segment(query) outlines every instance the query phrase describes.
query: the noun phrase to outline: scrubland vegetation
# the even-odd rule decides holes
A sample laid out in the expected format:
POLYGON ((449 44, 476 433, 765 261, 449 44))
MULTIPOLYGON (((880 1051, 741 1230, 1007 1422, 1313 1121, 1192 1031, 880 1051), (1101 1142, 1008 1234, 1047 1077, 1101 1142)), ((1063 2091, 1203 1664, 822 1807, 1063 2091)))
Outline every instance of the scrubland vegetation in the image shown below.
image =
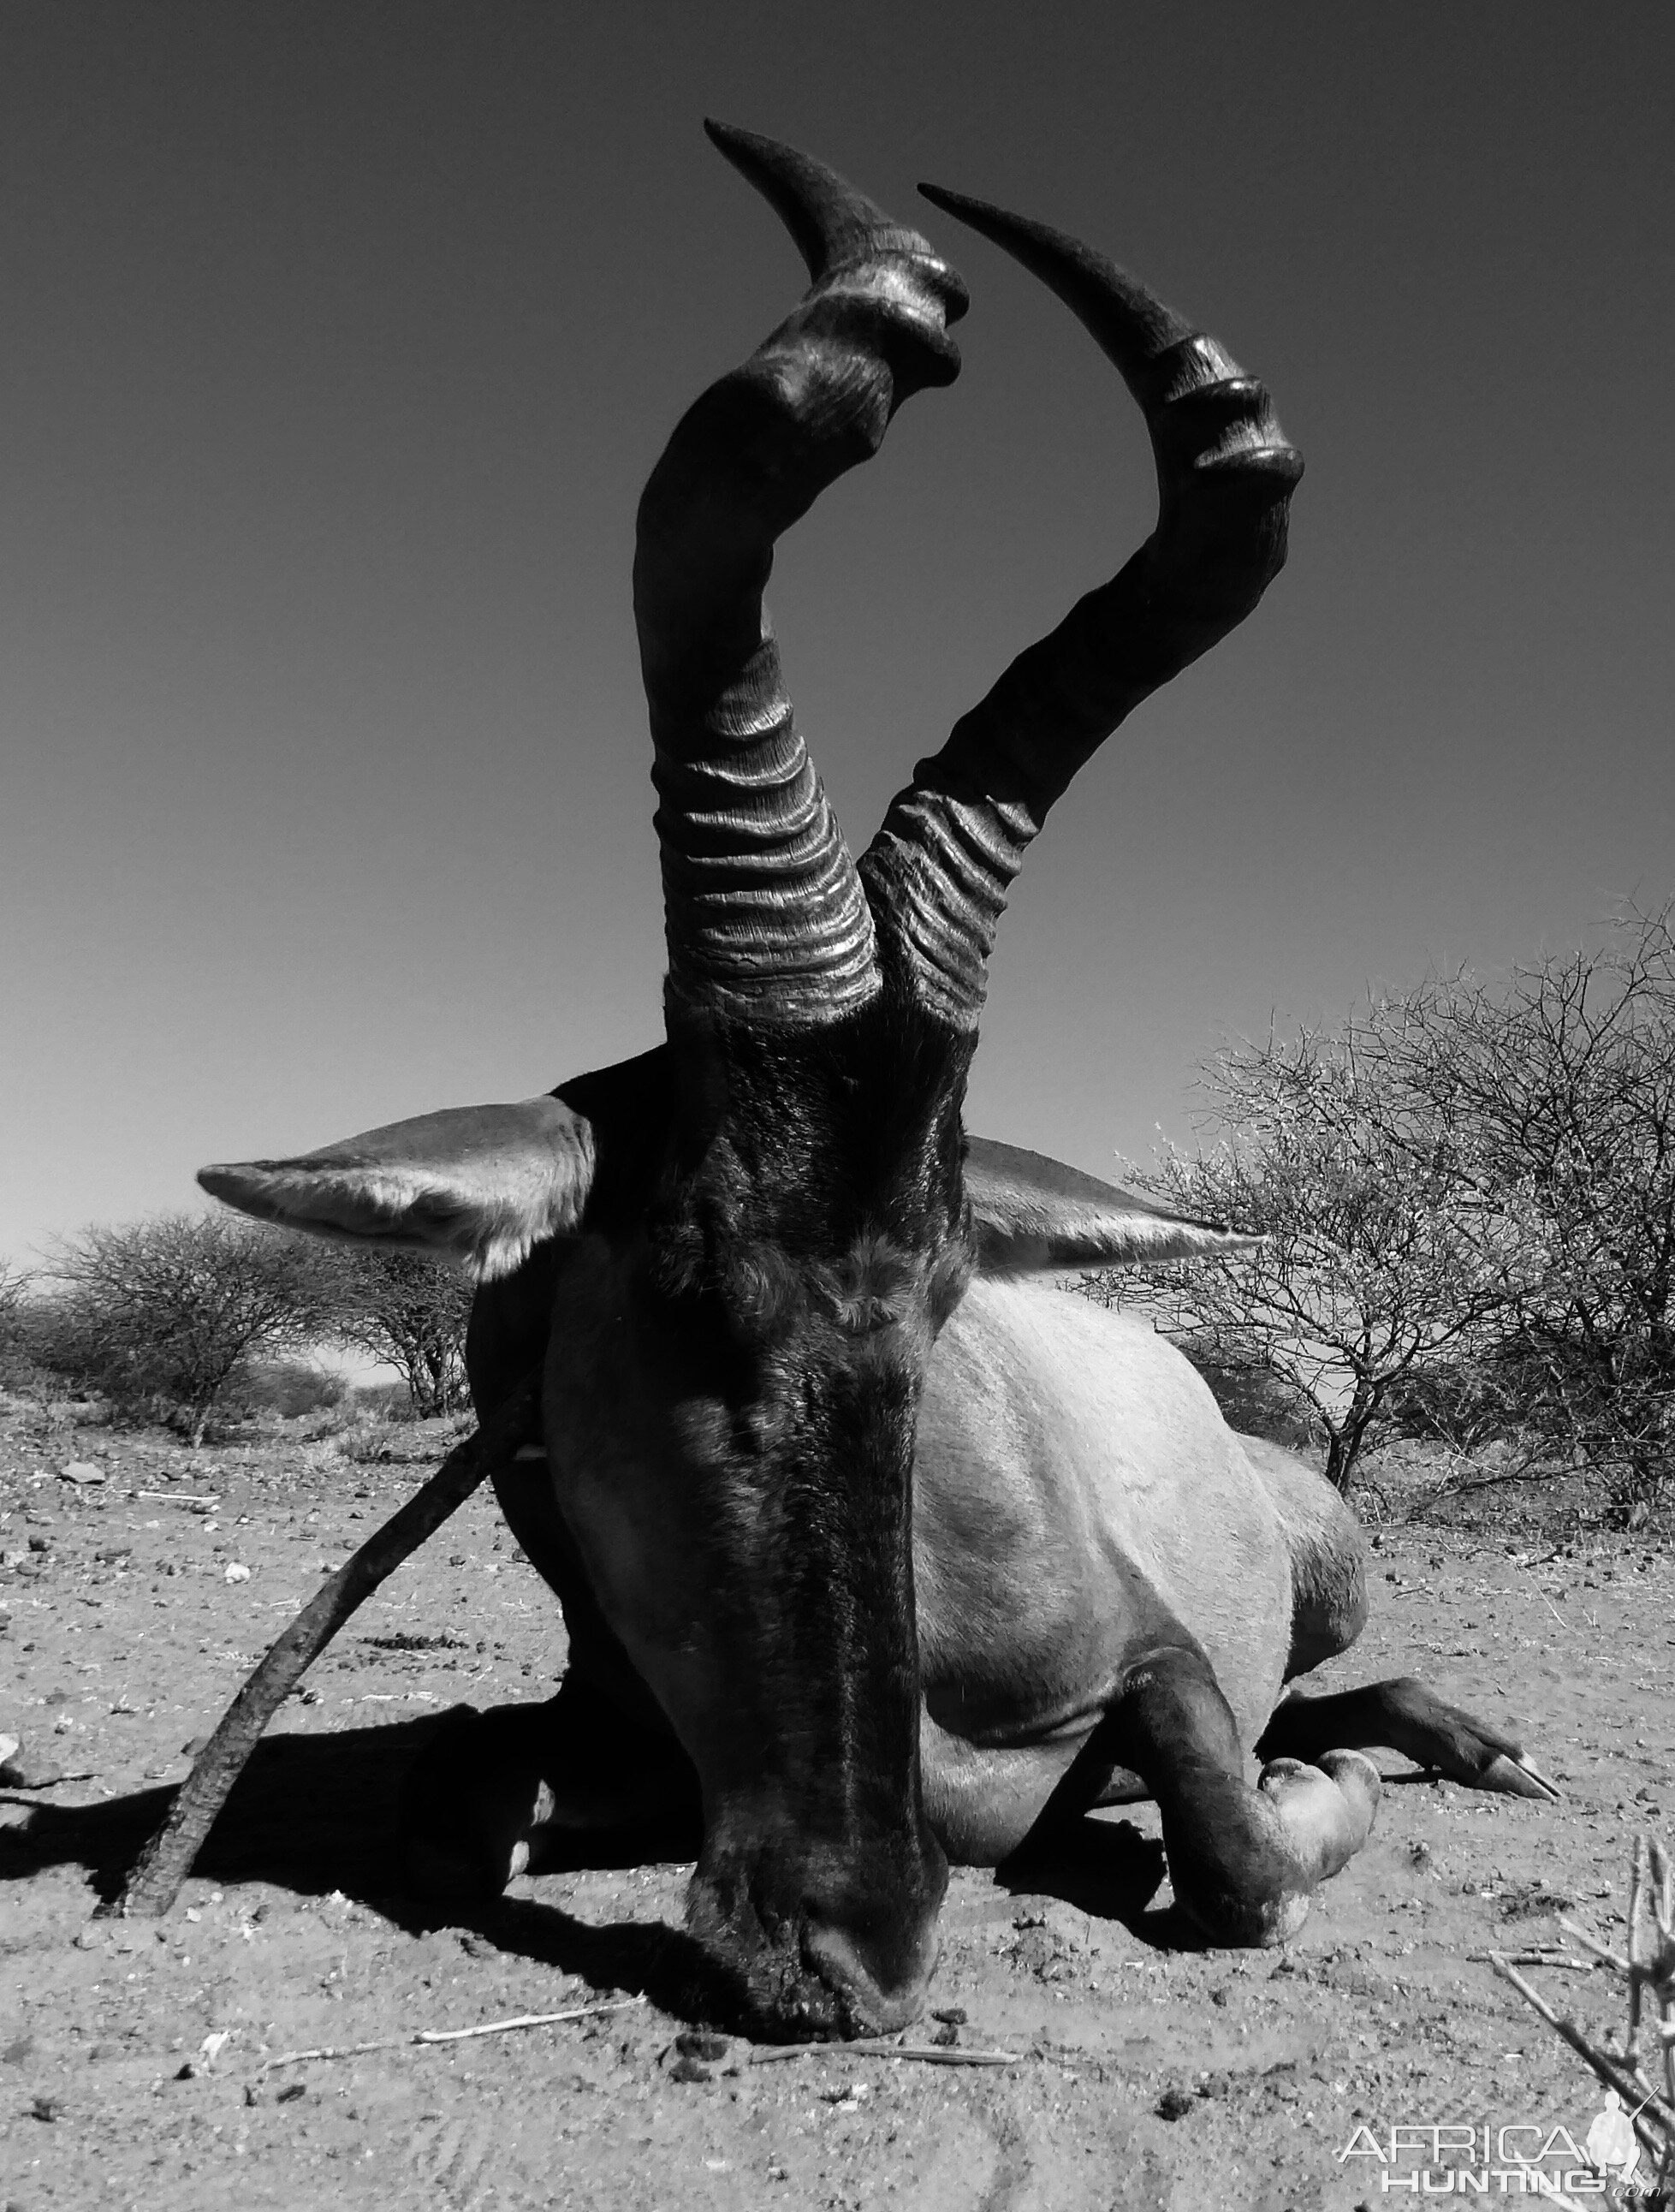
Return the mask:
POLYGON ((283 1232, 225 1213, 173 1213, 118 1228, 93 1227, 60 1243, 37 1273, 0 1275, 0 1384, 63 1396, 67 1390, 98 1397, 118 1422, 164 1424, 197 1446, 216 1425, 223 1429, 265 1413, 294 1417, 337 1406, 347 1389, 341 1369, 319 1360, 321 1352, 358 1352, 397 1370, 405 1385, 406 1409, 416 1419, 457 1413, 467 1404, 463 1352, 472 1285, 456 1268, 419 1254, 367 1252, 283 1232))
MULTIPOLYGON (((1168 1148, 1130 1179, 1185 1210, 1260 1234, 1255 1249, 1173 1267, 1114 1270, 1083 1279, 1084 1294, 1144 1310, 1201 1368, 1235 1425, 1322 1451, 1328 1477, 1345 1490, 1423 1471, 1422 1487, 1586 1483, 1609 1517, 1639 1528, 1666 1498, 1675 1438, 1675 905, 1649 915, 1626 909, 1591 947, 1542 957, 1493 982, 1463 972, 1370 999, 1341 1025, 1229 1048, 1205 1069, 1205 1112, 1197 1149, 1168 1148)), ((295 1414, 331 1407, 346 1387, 319 1352, 350 1350, 397 1370, 414 1416, 450 1415, 467 1405, 463 1352, 472 1286, 455 1268, 426 1256, 322 1243, 222 1214, 171 1215, 66 1238, 29 1275, 0 1268, 0 1381, 96 1395, 116 1420, 164 1421, 192 1442, 263 1412, 295 1414)))
POLYGON ((1262 1234, 1257 1249, 1168 1267, 1108 1272, 1083 1282, 1090 1296, 1143 1306, 1199 1362, 1238 1425, 1324 1445, 1327 1475, 1346 1489, 1369 1446, 1423 1438, 1463 1463, 1489 1460, 1503 1482, 1585 1468, 1605 1483, 1616 1512, 1639 1526, 1666 1484, 1675 1440, 1675 928, 1668 906, 1653 915, 1625 911, 1595 946, 1542 958, 1493 983, 1461 973, 1371 1000, 1340 1027, 1231 1048, 1205 1069, 1206 1124, 1197 1152, 1168 1149, 1132 1180, 1183 1209, 1262 1234))

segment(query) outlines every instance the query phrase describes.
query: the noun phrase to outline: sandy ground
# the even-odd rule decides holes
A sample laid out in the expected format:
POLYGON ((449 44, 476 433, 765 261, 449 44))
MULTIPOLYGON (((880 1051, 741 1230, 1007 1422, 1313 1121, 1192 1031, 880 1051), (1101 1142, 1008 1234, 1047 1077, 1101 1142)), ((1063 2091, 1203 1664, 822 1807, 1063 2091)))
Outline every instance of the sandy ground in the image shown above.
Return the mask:
MULTIPOLYGON (((1017 2053, 1005 2067, 971 2068, 825 2054, 764 2064, 737 2041, 707 2059, 677 2051, 664 1930, 679 1924, 684 1867, 588 1869, 524 1882, 477 1927, 428 1928, 391 1892, 393 1796, 402 1769, 448 1705, 548 1695, 564 1648, 557 1610, 484 1499, 475 1500, 358 1615, 274 1727, 174 1914, 161 1923, 89 1921, 248 1668, 320 1577, 418 1481, 446 1440, 410 1428, 385 1431, 408 1462, 370 1462, 299 1432, 199 1453, 16 1402, 0 1414, 0 1730, 20 1739, 24 1787, 0 1788, 0 2190, 9 2212, 56 2206, 303 2212, 327 2207, 920 2207, 950 2212, 1250 2207, 1294 2212, 1388 2202, 1378 2158, 1340 2155, 1405 2125, 1524 2126, 1526 2155, 1562 2125, 1580 2142, 1601 2103, 1582 2068, 1473 1954, 1553 1943, 1561 1910, 1605 1937, 1619 1928, 1632 1834, 1675 1826, 1675 1572, 1636 1539, 1596 1539, 1544 1559, 1525 1537, 1387 1528, 1379 1538, 1374 1624, 1322 1687, 1410 1669, 1523 1737, 1567 1794, 1557 1808, 1475 1795, 1406 1774, 1396 1759, 1374 1837, 1284 1954, 1186 1948, 1157 1874, 1153 1815, 1089 1823, 1085 1848, 1024 1888, 968 1871, 954 1875, 932 2004, 960 2020, 959 2045, 1017 2053), (618 1996, 637 2000, 594 2020, 458 2043, 275 2063, 285 2051, 398 2037, 618 1996), (105 1479, 65 1480, 77 1461, 105 1479)), ((1602 1975, 1534 1968, 1532 1977, 1593 2028, 1619 2026, 1617 1993, 1602 1975)), ((1447 2165, 1405 2151, 1390 2173, 1447 2165)))

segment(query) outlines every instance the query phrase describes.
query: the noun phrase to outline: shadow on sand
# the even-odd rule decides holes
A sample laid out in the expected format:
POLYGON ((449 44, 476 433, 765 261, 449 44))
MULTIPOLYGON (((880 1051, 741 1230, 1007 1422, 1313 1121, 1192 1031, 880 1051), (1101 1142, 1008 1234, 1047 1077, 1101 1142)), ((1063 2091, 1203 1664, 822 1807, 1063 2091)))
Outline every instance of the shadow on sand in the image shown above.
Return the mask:
MULTIPOLYGON (((198 1856, 195 1877, 229 1884, 259 1881, 305 1896, 342 1892, 415 1935, 443 1925, 476 1930, 503 1949, 584 1979, 597 1988, 643 1993, 661 2008, 687 2019, 712 2018, 731 2008, 689 1937, 664 1923, 634 1919, 591 1926, 552 1903, 510 1897, 471 1908, 452 1903, 440 1907, 400 1890, 398 1813, 404 1779, 446 1717, 434 1716, 329 1734, 276 1735, 260 1742, 198 1856)), ((1087 1820, 1048 1848, 1022 1853, 996 1874, 997 1884, 1018 1898, 1054 1898, 1101 1919, 1120 1922, 1150 1948, 1197 1948, 1193 1930, 1174 1911, 1149 1909, 1165 1874, 1162 1846, 1127 1823, 1087 1820)), ((166 1814, 173 1791, 158 1786, 87 1806, 57 1806, 37 1793, 0 1799, 32 1807, 28 1825, 0 1834, 0 1882, 16 1883, 52 1866, 84 1869, 102 1901, 113 1899, 139 1850, 166 1814)), ((691 1836, 640 1829, 567 1837, 542 1856, 541 1874, 671 1864, 691 1857, 691 1836)))
MULTIPOLYGON (((197 1858, 193 1877, 218 1883, 268 1883, 300 1896, 343 1893, 414 1935, 444 1925, 482 1933, 499 1948, 582 1978, 598 1989, 643 1993, 665 2009, 689 2018, 708 2016, 718 2004, 701 1955, 683 1932, 645 1919, 589 1925, 555 1905, 509 1898, 477 1907, 438 1906, 400 1891, 397 1824, 402 1781, 437 1730, 440 1716, 413 1721, 319 1735, 274 1736, 259 1743, 197 1858)), ((0 1801, 31 1805, 29 1824, 0 1835, 0 1882, 16 1883, 51 1867, 74 1866, 85 1869, 102 1902, 115 1897, 135 1856, 167 1811, 173 1790, 161 1786, 84 1806, 58 1807, 39 1795, 0 1794, 0 1801)), ((542 1872, 634 1867, 671 1861, 680 1839, 642 1832, 596 1833, 543 1860, 542 1872)))
POLYGON ((1158 1951, 1204 1948, 1199 1934, 1173 1905, 1154 1909, 1153 1901, 1167 1875, 1167 1865, 1162 1841, 1142 1833, 1131 1821, 1089 1817, 1055 1834, 1049 1844, 1026 1846, 995 1872, 996 1883, 1018 1898, 1057 1899, 1096 1919, 1122 1924, 1144 1947, 1158 1951))

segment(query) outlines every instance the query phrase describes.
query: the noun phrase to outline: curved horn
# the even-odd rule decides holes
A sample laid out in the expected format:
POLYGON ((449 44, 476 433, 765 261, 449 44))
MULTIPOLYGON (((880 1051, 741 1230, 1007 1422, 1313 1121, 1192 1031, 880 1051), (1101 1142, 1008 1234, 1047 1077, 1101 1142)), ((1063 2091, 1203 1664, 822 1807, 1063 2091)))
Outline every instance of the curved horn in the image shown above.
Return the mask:
POLYGON ((796 725, 762 598, 777 538, 836 477, 877 451, 895 409, 916 389, 953 380, 959 356, 946 331, 967 304, 962 284, 920 235, 894 222, 830 170, 774 142, 711 122, 710 137, 785 218, 815 280, 798 307, 744 364, 710 388, 681 421, 647 484, 640 506, 634 574, 635 613, 653 738, 672 1013, 689 1008, 795 1027, 833 1020, 864 1004, 879 988, 873 923, 858 875, 796 725))
POLYGON ((1117 368, 1145 416, 1157 469, 1160 516, 1151 537, 1114 579, 1082 599, 1054 632, 1022 653, 894 802, 860 868, 886 958, 923 1006, 961 1030, 976 1027, 996 925, 1025 848, 1078 769, 1138 702, 1209 648, 1249 613, 1285 560, 1288 502, 1303 465, 1282 434, 1264 386, 1247 376, 1215 339, 1199 334, 1120 268, 1069 236, 986 204, 925 185, 924 195, 1013 254, 1070 306, 1117 368))
MULTIPOLYGON (((927 241, 917 232, 895 222, 840 175, 793 148, 738 127, 706 119, 704 130, 716 148, 762 195, 784 222, 807 267, 811 284, 819 285, 838 268, 895 252, 940 264, 927 241)), ((968 304, 964 289, 950 270, 944 275, 952 301, 945 320, 956 320, 968 304)))

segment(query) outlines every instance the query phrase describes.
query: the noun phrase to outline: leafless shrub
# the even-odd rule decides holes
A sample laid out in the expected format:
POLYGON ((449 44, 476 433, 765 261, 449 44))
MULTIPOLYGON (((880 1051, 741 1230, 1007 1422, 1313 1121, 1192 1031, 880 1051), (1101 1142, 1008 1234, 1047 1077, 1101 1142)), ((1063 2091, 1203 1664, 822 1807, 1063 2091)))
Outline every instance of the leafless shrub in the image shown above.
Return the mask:
POLYGON ((1447 1139, 1469 1130, 1484 1202, 1526 1221, 1541 1264, 1520 1271, 1495 1348, 1503 1372, 1516 1374, 1519 1418, 1549 1441, 1615 1474, 1622 1504, 1631 1512, 1658 1490, 1675 1451, 1675 907, 1649 915, 1626 908, 1598 946, 1543 958, 1496 990, 1468 976, 1430 984, 1409 996, 1398 1052, 1403 1077, 1447 1139))
POLYGON ((1230 1049, 1206 1070, 1204 1142, 1196 1155, 1167 1148, 1138 1181, 1189 1211, 1229 1219, 1265 1237, 1259 1251, 1088 1279, 1094 1296, 1143 1301, 1213 1370, 1267 1375, 1309 1413, 1327 1443, 1327 1474, 1342 1486, 1381 1428, 1432 1436, 1458 1454, 1513 1440, 1530 1467, 1582 1462, 1614 1482, 1620 1510, 1642 1518, 1675 1449, 1675 906, 1648 915, 1626 908, 1595 945, 1519 969, 1493 986, 1463 972, 1370 1003, 1342 1029, 1230 1049))
POLYGON ((339 1246, 329 1248, 326 1255, 334 1286, 334 1333, 340 1340, 397 1368, 406 1380, 412 1410, 420 1419, 459 1412, 470 1404, 463 1352, 475 1286, 458 1267, 422 1253, 339 1246))
POLYGON ((13 1383, 33 1364, 30 1358, 27 1295, 31 1282, 27 1274, 7 1262, 0 1261, 0 1382, 13 1383))
POLYGON ((344 1377, 304 1359, 255 1359, 246 1362, 230 1386, 228 1395, 240 1412, 292 1419, 331 1411, 342 1405, 349 1389, 344 1377))
POLYGON ((44 1273, 53 1291, 35 1316, 34 1350, 42 1364, 130 1413, 155 1412, 180 1428, 196 1447, 228 1387, 255 1356, 302 1346, 318 1338, 331 1322, 331 1288, 315 1244, 223 1214, 170 1214, 123 1227, 93 1227, 58 1246, 44 1273))
POLYGON ((1393 1078, 1387 1047, 1393 1010, 1376 1003, 1336 1036, 1318 1030, 1224 1052, 1206 1073, 1208 1146, 1193 1156, 1169 1147, 1136 1180, 1190 1213, 1228 1220, 1265 1238, 1257 1249, 1089 1278, 1095 1295, 1146 1299, 1168 1331, 1220 1369, 1267 1376, 1317 1426, 1326 1444, 1326 1474, 1342 1489, 1403 1379, 1479 1339, 1518 1281, 1519 1226, 1479 1198, 1468 1138, 1439 1141, 1426 1125, 1424 1103, 1393 1078))

